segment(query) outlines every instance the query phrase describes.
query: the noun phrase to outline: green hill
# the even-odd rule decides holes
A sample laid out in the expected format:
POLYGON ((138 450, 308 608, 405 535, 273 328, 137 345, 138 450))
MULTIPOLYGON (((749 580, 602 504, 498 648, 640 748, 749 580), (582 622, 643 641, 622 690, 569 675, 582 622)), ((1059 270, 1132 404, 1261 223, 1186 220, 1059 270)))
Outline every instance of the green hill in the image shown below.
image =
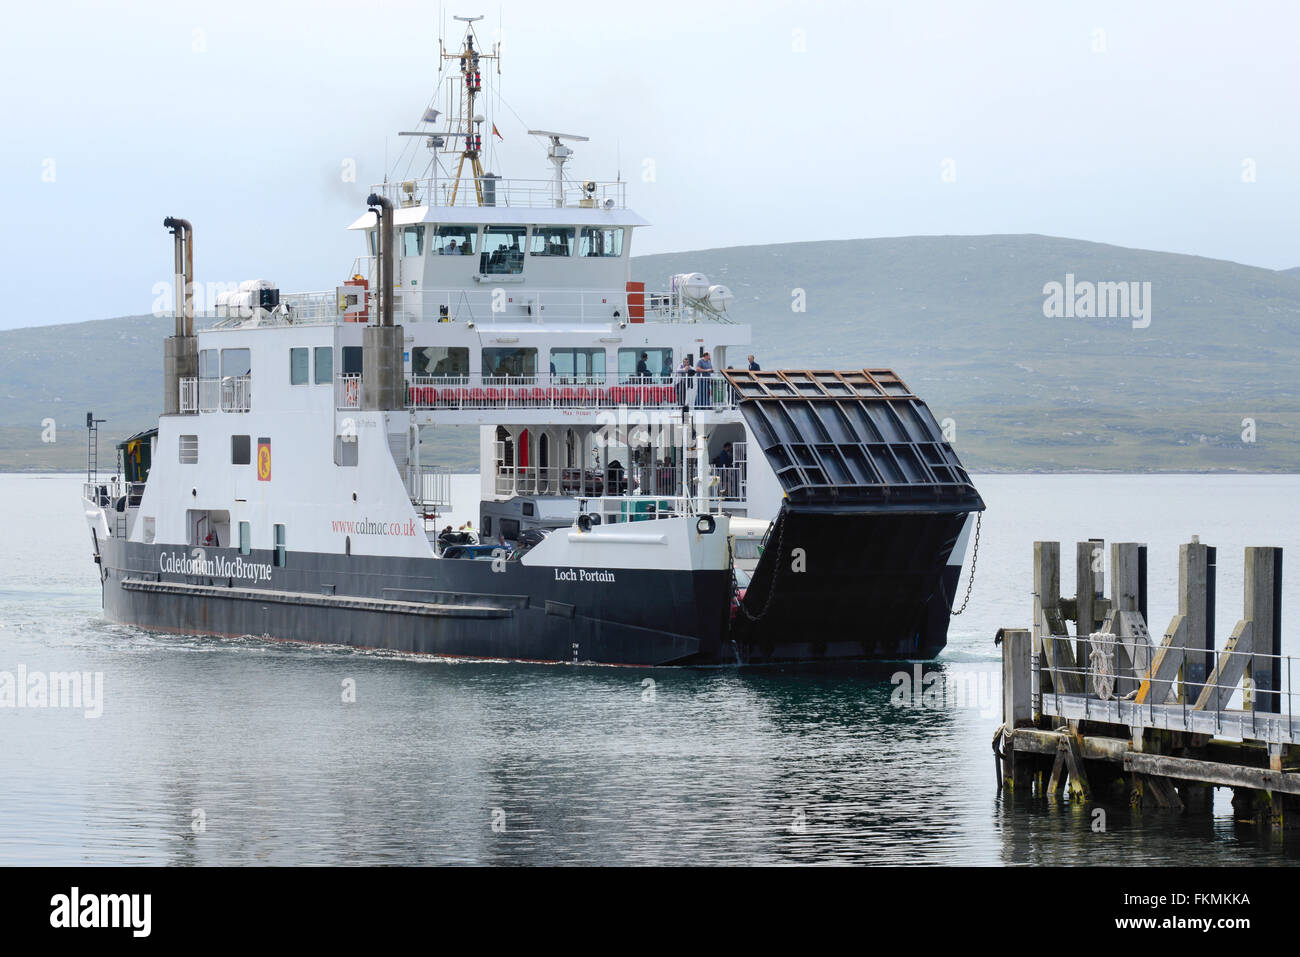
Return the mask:
MULTIPOLYGON (((727 248, 637 258, 632 272, 654 290, 676 271, 701 271, 736 294, 730 314, 754 327, 754 349, 764 367, 831 368, 892 367, 944 418, 954 419, 958 452, 973 470, 1300 470, 1300 269, 1274 271, 1216 260, 1032 235, 890 238, 727 248), (1151 282, 1151 324, 1138 330, 1127 318, 1046 318, 1043 285, 1065 281, 1068 272, 1077 282, 1151 282), (1254 420, 1254 442, 1242 441, 1245 419, 1254 420), (806 312, 791 309, 798 290, 803 290, 806 312)), ((84 465, 86 409, 106 418, 105 439, 148 426, 160 410, 162 340, 171 328, 170 318, 126 318, 0 332, 0 469, 77 468, 84 465), (58 442, 41 442, 42 419, 58 422, 58 442)), ((476 468, 475 432, 466 430, 441 451, 447 464, 476 468)))

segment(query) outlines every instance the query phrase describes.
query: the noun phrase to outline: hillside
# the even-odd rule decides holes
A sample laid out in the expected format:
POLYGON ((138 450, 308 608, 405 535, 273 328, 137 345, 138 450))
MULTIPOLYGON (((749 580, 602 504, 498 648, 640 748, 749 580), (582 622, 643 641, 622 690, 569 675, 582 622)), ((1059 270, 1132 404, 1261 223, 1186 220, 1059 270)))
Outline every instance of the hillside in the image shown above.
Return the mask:
MULTIPOLYGON (((654 289, 674 273, 694 269, 730 286, 736 296, 731 314, 754 326, 754 350, 765 368, 891 366, 927 400, 938 417, 954 419, 958 452, 974 470, 1298 470, 1300 458, 1300 269, 1274 271, 1215 260, 1040 236, 983 236, 872 239, 716 249, 637 258, 632 271, 654 289), (1151 282, 1150 325, 1139 329, 1127 318, 1045 318, 1043 284, 1064 281, 1068 272, 1078 280, 1151 282), (1242 442, 1243 419, 1255 422, 1255 442, 1242 442), (790 308, 797 288, 805 291, 806 313, 790 308)), ((0 333, 0 469, 77 468, 85 464, 84 412, 106 417, 105 440, 148 426, 160 408, 162 340, 172 325, 169 318, 130 317, 0 333), (48 417, 59 423, 58 442, 41 443, 41 422, 48 417)), ((472 430, 441 450, 447 464, 475 467, 472 430)))

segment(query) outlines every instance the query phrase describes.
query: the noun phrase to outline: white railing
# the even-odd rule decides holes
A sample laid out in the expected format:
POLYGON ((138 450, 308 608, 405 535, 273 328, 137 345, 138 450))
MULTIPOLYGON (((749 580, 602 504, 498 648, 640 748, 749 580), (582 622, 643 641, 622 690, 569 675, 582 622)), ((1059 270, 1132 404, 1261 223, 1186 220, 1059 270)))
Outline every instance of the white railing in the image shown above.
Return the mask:
MULTIPOLYGON (((477 286, 450 289, 428 288, 418 291, 407 289, 399 293, 395 306, 395 322, 472 322, 477 325, 501 323, 591 323, 632 322, 625 289, 540 288, 516 284, 527 272, 518 276, 491 274, 475 275, 477 286)), ((664 323, 712 321, 729 321, 725 316, 671 294, 647 292, 645 296, 644 321, 664 323)))
POLYGON ((179 380, 179 393, 180 409, 181 413, 205 412, 247 412, 251 410, 251 375, 242 376, 183 378, 179 380))
POLYGON ((452 503, 452 471, 446 467, 436 466, 420 466, 408 465, 405 470, 405 479, 411 502, 424 509, 433 508, 449 508, 452 503))
POLYGON ((191 377, 189 378, 181 378, 179 384, 179 404, 180 412, 186 414, 198 413, 200 406, 198 378, 191 377))
POLYGON ((360 374, 337 374, 334 379, 335 391, 335 405, 337 410, 360 409, 361 379, 360 374))
POLYGON ((249 412, 251 408, 251 375, 222 377, 219 381, 220 385, 220 407, 222 412, 249 412))
MULTIPOLYGON (((569 376, 544 374, 531 376, 420 376, 407 379, 407 407, 416 410, 554 409, 612 409, 623 407, 638 409, 668 409, 688 406, 698 411, 735 409, 738 396, 732 386, 720 376, 697 376, 637 377, 614 374, 599 376, 569 376)), ((340 409, 357 407, 350 405, 338 405, 340 409)))
MULTIPOLYGON (((633 322, 625 289, 604 289, 540 288, 526 285, 527 266, 522 274, 474 274, 473 285, 443 289, 406 287, 394 293, 393 322, 407 326, 419 322, 455 322, 483 324, 557 323, 602 324, 633 322)), ((340 311, 337 290, 282 294, 279 307, 255 311, 257 326, 323 325, 363 320, 363 313, 346 314, 340 311)), ((667 293, 646 292, 643 321, 653 323, 694 323, 708 321, 732 322, 727 315, 710 310, 702 304, 667 293)), ((373 322, 379 314, 378 298, 373 286, 366 294, 365 321, 373 322)), ((254 317, 236 314, 217 318, 214 328, 239 327, 254 317)))
MULTIPOLYGON (((475 207, 480 205, 474 177, 463 178, 455 192, 454 205, 452 199, 455 180, 440 176, 436 181, 432 178, 388 182, 371 186, 371 191, 384 196, 395 206, 424 205, 475 207)), ((477 181, 482 185, 484 206, 532 208, 553 208, 557 206, 553 179, 529 179, 489 177, 477 181)), ((585 191, 582 183, 565 181, 562 195, 564 207, 582 208, 623 209, 626 205, 626 183, 621 181, 596 182, 594 192, 585 191)))
MULTIPOLYGON (((493 491, 500 496, 527 495, 556 495, 570 497, 610 497, 638 499, 681 499, 698 500, 698 475, 693 464, 690 468, 669 464, 634 465, 630 468, 581 469, 552 466, 519 466, 497 465, 493 491)), ((705 497, 711 508, 724 503, 744 502, 746 493, 745 469, 743 465, 710 466, 706 476, 707 492, 705 497)))

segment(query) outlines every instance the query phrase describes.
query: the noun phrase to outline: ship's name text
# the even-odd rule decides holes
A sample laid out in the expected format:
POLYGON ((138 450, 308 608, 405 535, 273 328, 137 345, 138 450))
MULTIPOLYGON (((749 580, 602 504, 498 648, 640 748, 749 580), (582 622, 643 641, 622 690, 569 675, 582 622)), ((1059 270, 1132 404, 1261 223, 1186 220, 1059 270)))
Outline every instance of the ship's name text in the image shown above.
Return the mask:
POLYGON ((555 568, 555 580, 560 581, 595 582, 610 583, 617 581, 613 571, 599 570, 577 569, 571 568, 565 569, 555 568))

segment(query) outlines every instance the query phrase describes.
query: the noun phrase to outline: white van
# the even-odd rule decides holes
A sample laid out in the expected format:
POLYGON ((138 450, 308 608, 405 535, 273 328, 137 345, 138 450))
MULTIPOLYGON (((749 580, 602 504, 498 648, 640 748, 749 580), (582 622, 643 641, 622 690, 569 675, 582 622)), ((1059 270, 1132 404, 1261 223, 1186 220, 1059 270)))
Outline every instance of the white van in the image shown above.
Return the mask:
POLYGON ((730 542, 735 566, 751 575, 758 564, 760 553, 759 547, 772 523, 766 520, 733 517, 730 522, 730 542))

